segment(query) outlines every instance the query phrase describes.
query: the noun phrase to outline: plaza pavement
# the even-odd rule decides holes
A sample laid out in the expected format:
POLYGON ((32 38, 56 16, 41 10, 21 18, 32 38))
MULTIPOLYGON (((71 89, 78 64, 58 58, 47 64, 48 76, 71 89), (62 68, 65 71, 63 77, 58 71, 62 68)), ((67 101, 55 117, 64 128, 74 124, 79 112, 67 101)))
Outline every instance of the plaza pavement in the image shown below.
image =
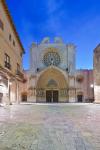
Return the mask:
POLYGON ((20 105, 14 105, 10 106, 0 107, 0 150, 100 150, 100 105, 92 104, 48 104, 34 104, 30 105, 22 104, 20 105))

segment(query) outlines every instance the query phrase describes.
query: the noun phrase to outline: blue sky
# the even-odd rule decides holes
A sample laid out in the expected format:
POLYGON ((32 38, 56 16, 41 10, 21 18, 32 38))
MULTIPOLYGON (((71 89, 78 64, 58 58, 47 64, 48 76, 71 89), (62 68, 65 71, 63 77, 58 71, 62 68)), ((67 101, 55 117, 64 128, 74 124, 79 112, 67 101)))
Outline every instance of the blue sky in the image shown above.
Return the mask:
POLYGON ((79 68, 85 68, 89 69, 92 68, 93 64, 93 49, 99 44, 100 40, 100 1, 98 0, 45 0, 20 0, 20 2, 17 0, 6 0, 13 19, 20 37, 26 52, 23 59, 23 65, 25 69, 29 69, 29 48, 32 42, 39 42, 41 41, 43 37, 48 37, 48 36, 52 39, 52 41, 55 36, 59 36, 63 38, 64 43, 69 43, 69 42, 73 43, 77 46, 76 55, 76 67, 79 68))

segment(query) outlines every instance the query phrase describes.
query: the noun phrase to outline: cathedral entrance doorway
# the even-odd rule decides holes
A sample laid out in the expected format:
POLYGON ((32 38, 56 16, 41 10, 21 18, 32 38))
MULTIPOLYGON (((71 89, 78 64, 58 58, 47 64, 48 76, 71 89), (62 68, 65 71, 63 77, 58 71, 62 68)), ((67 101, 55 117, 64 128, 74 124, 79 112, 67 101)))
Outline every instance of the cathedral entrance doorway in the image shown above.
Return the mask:
POLYGON ((83 95, 77 95, 78 102, 82 102, 83 100, 83 95))
POLYGON ((83 92, 78 92, 77 95, 77 102, 83 102, 83 92))
POLYGON ((49 103, 58 103, 58 100, 59 94, 58 90, 47 90, 46 93, 46 102, 49 103))
POLYGON ((67 94, 68 96, 67 92, 68 86, 67 77, 66 79, 62 71, 63 70, 61 70, 58 68, 52 66, 50 67, 49 67, 44 71, 41 73, 37 82, 36 91, 36 101, 39 102, 55 103, 60 102, 66 102, 67 100, 67 94))

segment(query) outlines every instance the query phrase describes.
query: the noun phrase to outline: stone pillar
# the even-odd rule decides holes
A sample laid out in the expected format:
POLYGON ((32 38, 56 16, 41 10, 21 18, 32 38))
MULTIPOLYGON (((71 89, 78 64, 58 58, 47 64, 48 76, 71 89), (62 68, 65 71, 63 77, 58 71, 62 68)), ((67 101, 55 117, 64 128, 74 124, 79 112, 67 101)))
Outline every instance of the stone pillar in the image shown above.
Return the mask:
POLYGON ((95 103, 100 103, 100 43, 94 50, 94 91, 95 103))
POLYGON ((100 85, 95 85, 94 88, 94 95, 95 99, 94 103, 100 103, 100 85))
POLYGON ((75 89, 70 89, 69 92, 69 102, 73 102, 71 103, 76 102, 76 96, 75 92, 76 94, 75 89))
POLYGON ((8 91, 9 101, 9 105, 10 103, 11 98, 10 100, 11 97, 11 95, 10 91, 11 93, 10 84, 10 79, 8 79, 8 91))
POLYGON ((11 99, 11 89, 12 81, 11 83, 10 78, 8 78, 8 96, 9 102, 7 102, 11 105, 12 104, 11 99))
POLYGON ((9 86, 10 82, 8 77, 8 79, 7 82, 8 80, 7 86, 8 87, 4 86, 3 91, 3 95, 2 102, 4 105, 8 104, 9 106, 10 102, 10 86, 9 88, 10 84, 9 86))
POLYGON ((20 103, 19 96, 19 83, 20 82, 16 81, 16 101, 18 105, 20 103))

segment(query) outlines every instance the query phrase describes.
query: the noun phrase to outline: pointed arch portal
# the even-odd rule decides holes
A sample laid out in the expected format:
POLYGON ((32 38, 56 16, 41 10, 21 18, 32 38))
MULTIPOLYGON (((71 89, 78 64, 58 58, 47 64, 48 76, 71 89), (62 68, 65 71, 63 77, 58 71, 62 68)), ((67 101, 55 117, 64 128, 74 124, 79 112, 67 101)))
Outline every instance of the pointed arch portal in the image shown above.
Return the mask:
POLYGON ((51 67, 47 69, 41 73, 37 82, 36 91, 37 95, 36 93, 36 98, 37 102, 60 102, 67 101, 68 99, 68 83, 63 73, 57 69, 53 67, 51 67))

